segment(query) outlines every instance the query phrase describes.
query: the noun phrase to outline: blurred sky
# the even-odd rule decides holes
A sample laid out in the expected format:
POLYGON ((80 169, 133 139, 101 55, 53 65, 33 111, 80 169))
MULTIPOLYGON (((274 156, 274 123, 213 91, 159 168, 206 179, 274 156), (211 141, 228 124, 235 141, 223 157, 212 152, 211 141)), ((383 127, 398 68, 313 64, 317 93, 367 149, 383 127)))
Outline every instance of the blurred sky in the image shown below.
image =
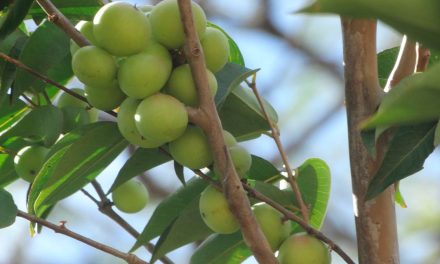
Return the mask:
MULTIPOLYGON (((208 9, 209 19, 224 28, 237 43, 243 53, 247 68, 260 68, 257 81, 259 89, 278 112, 282 142, 287 146, 299 139, 300 135, 332 109, 336 109, 333 114, 294 149, 289 155, 292 167, 299 166, 306 158, 319 157, 328 163, 332 172, 332 188, 327 218, 323 231, 340 244, 352 257, 356 259, 354 224, 352 210, 352 202, 345 109, 341 106, 343 91, 342 76, 336 76, 329 71, 313 63, 301 52, 292 48, 288 43, 257 28, 250 28, 245 26, 253 23, 263 1, 257 0, 207 0, 202 2, 208 9)), ((408 205, 407 209, 397 208, 401 263, 440 263, 436 257, 431 261, 425 260, 439 248, 439 231, 440 209, 437 202, 440 198, 439 185, 439 152, 437 151, 428 159, 422 172, 401 182, 401 189, 408 205)), ((0 231, 0 264, 24 263, 31 264, 123 263, 117 259, 95 250, 69 238, 47 230, 33 238, 29 238, 27 222, 18 218, 15 225, 0 231)), ((325 60, 333 63, 337 72, 342 73, 342 44, 339 18, 332 16, 308 16, 291 14, 309 1, 272 0, 270 19, 281 32, 294 37, 309 47, 325 60)), ((128 250, 135 241, 99 212, 91 201, 80 193, 61 202, 49 219, 54 222, 66 220, 70 229, 122 250, 128 250)), ((270 160, 279 160, 275 144, 270 138, 264 136, 242 144, 252 153, 270 160)), ((180 185, 170 164, 155 169, 149 173, 160 186, 170 191, 177 189, 180 185)), ((380 24, 378 38, 378 51, 400 44, 399 34, 380 24)), ((119 169, 127 158, 126 152, 98 177, 105 190, 109 188, 119 169)), ((154 199, 147 209, 136 215, 121 214, 138 230, 142 230, 158 201, 154 199)), ((21 210, 25 210, 26 182, 18 181, 6 189, 13 192, 17 204, 21 210)), ((187 263, 194 246, 189 245, 168 254, 177 264, 187 263)), ((143 248, 135 253, 149 260, 149 255, 143 248)), ((343 263, 334 253, 332 263, 343 263)), ((252 258, 245 263, 257 263, 252 258)), ((149 1, 136 1, 141 4, 149 1)))

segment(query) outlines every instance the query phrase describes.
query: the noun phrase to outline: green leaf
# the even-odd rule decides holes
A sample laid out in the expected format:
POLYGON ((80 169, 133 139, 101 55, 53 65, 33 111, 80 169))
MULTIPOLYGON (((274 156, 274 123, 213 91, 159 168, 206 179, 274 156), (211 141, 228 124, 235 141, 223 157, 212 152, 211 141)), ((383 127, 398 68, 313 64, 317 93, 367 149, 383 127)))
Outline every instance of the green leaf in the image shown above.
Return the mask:
POLYGON ((205 224, 200 214, 199 207, 199 203, 198 199, 194 199, 167 228, 160 237, 155 247, 150 263, 154 263, 158 259, 171 251, 189 243, 206 238, 206 237, 214 232, 205 224))
POLYGON ((389 76, 392 71, 393 68, 398 56, 399 51, 399 47, 395 47, 393 48, 387 49, 381 52, 377 55, 378 74, 379 82, 381 86, 381 87, 385 87, 386 84, 389 76))
POLYGON ((172 158, 167 153, 160 149, 156 148, 152 149, 142 148, 138 148, 134 153, 127 161, 121 169, 118 174, 114 182, 108 192, 109 193, 111 192, 119 186, 134 177, 148 170, 172 160, 172 158))
POLYGON ((15 221, 16 216, 18 211, 17 207, 14 202, 12 195, 4 189, 0 188, 0 228, 4 228, 9 226, 12 225, 15 221))
POLYGON ((215 101, 218 108, 222 105, 224 101, 234 88, 238 86, 247 78, 259 71, 259 69, 251 70, 244 67, 240 65, 232 63, 227 63, 224 68, 215 74, 218 84, 218 88, 217 92, 215 96, 215 101))
POLYGON ((9 7, 8 12, 5 19, 2 24, 1 22, 0 25, 0 40, 2 40, 7 36, 13 32, 21 23, 25 17, 27 13, 33 2, 33 0, 15 0, 9 7))
POLYGON ((32 110, 9 128, 0 133, 0 144, 10 137, 21 137, 27 140, 36 142, 41 141, 47 146, 51 146, 58 138, 61 132, 62 120, 62 114, 61 110, 51 105, 47 105, 32 110))
POLYGON ((421 0, 417 1, 409 0, 389 0, 385 1, 379 0, 359 0, 355 1, 349 0, 317 0, 316 2, 300 11, 300 12, 321 13, 334 13, 348 17, 379 19, 404 34, 408 35, 410 39, 423 43, 427 47, 440 49, 440 22, 440 3, 436 0, 421 0))
POLYGON ((245 66, 244 59, 238 46, 234 40, 220 27, 210 22, 208 22, 208 26, 211 27, 216 28, 223 32, 226 36, 228 40, 230 49, 229 62, 235 63, 239 65, 244 66, 244 64, 245 66))
POLYGON ((6 186, 17 179, 19 178, 15 170, 14 159, 15 155, 14 154, 27 145, 25 141, 16 137, 10 138, 0 146, 0 188, 6 186), (6 149, 5 153, 2 153, 2 148, 6 149), (10 150, 15 153, 6 153, 10 150))
MULTIPOLYGON (((22 51, 19 60, 26 65, 44 75, 49 75, 49 77, 53 77, 48 74, 51 69, 58 67, 65 67, 65 57, 70 57, 70 53, 69 49, 70 43, 68 36, 54 24, 48 21, 46 21, 39 26, 31 36, 22 51)), ((44 82, 22 69, 17 69, 16 80, 14 87, 13 95, 16 99, 23 91, 41 92, 46 85, 44 82)), ((61 81, 55 78, 54 78, 55 81, 61 81)))
POLYGON ((434 146, 436 147, 440 145, 440 122, 438 122, 435 130, 434 142, 434 146))
POLYGON ((281 176, 279 170, 275 167, 268 161, 260 157, 253 155, 252 156, 252 164, 250 169, 248 173, 250 179, 272 183, 277 181, 279 180, 281 176))
POLYGON ((431 123, 414 126, 407 126, 399 127, 390 143, 387 151, 381 165, 370 182, 366 197, 367 200, 372 199, 386 189, 387 187, 395 182, 413 174, 423 168, 423 164, 426 159, 434 149, 433 141, 436 124, 431 123))
MULTIPOLYGON (((96 0, 77 0, 73 1, 57 0, 52 0, 53 4, 58 8, 63 15, 72 20, 87 20, 91 21, 98 10, 102 4, 96 0)), ((40 7, 36 2, 29 11, 28 15, 32 16, 35 19, 40 20, 46 18, 46 13, 40 7)))
POLYGON ((387 126, 399 124, 403 125, 408 124, 414 124, 438 120, 440 117, 440 76, 438 73, 440 70, 440 63, 436 65, 424 73, 418 73, 403 80, 386 94, 376 114, 367 120, 363 125, 363 129, 371 129, 378 126, 387 126))
MULTIPOLYGON (((264 132, 270 130, 270 127, 261 110, 255 96, 250 89, 238 86, 231 93, 226 99, 223 105, 219 111, 219 115, 222 122, 223 128, 231 133, 240 141, 258 137, 264 132)), ((276 124, 278 120, 276 112, 270 104, 263 99, 266 109, 272 122, 276 124)))
POLYGON ((237 264, 241 263, 253 254, 251 252, 244 242, 240 231, 230 235, 214 235, 208 238, 194 253, 191 258, 190 263, 193 264, 237 264))
POLYGON ((86 132, 68 148, 63 156, 56 165, 55 169, 50 173, 50 179, 45 183, 44 187, 39 194, 34 206, 37 213, 41 207, 52 205, 58 201, 67 197, 79 190, 94 179, 127 147, 128 143, 121 135, 115 122, 99 122, 100 125, 86 132))
POLYGON ((395 196, 395 202, 403 208, 407 208, 407 205, 402 194, 400 190, 400 182, 397 182, 395 185, 395 193, 394 198, 395 196))
POLYGON ((18 100, 14 103, 10 103, 7 97, 3 97, 0 101, 0 133, 5 130, 9 128, 26 113, 29 109, 25 103, 20 100, 18 100))
POLYGON ((178 162, 174 161, 174 170, 176 174, 177 177, 182 184, 182 185, 186 185, 184 174, 184 167, 180 164, 178 162))
POLYGON ((149 221, 137 240, 131 251, 135 250, 152 239, 162 234, 179 215, 193 202, 199 200, 200 193, 205 189, 208 184, 202 180, 197 178, 193 178, 187 182, 186 186, 184 186, 165 199, 158 205, 149 221))

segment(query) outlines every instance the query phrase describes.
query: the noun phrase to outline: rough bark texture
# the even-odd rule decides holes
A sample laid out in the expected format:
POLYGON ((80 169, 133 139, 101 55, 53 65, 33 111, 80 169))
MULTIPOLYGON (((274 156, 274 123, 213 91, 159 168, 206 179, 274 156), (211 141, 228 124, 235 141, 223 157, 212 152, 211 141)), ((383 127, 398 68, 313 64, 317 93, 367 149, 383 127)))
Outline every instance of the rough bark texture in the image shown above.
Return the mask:
POLYGON ((376 158, 371 157, 362 142, 359 126, 360 122, 364 120, 374 112, 380 101, 382 91, 378 83, 377 72, 376 45, 376 21, 342 19, 344 47, 345 77, 345 90, 348 122, 350 157, 355 217, 359 259, 359 263, 375 263, 380 264, 399 263, 397 235, 394 202, 394 190, 392 186, 375 199, 365 202, 364 199, 368 185, 370 179, 379 166, 385 150, 386 137, 378 142, 376 158))

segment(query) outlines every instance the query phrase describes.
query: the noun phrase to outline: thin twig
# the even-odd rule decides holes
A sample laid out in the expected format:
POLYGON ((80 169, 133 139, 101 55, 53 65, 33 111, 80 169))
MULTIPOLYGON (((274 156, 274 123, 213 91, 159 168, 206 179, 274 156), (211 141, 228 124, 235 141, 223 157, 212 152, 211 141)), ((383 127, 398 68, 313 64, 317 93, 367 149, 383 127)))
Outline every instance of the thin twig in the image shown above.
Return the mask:
POLYGON ((431 55, 430 50, 419 43, 418 44, 417 56, 418 55, 417 67, 416 71, 419 72, 427 71, 425 70, 428 68, 430 56, 431 55))
POLYGON ((401 80, 414 73, 416 69, 417 63, 417 50, 416 43, 408 39, 407 40, 407 36, 403 36, 398 56, 392 71, 389 76, 384 90, 387 92, 393 87, 398 84, 401 80))
POLYGON ((265 118, 269 125, 272 133, 272 137, 276 144, 279 152, 283 161, 288 177, 288 181, 295 195, 295 197, 299 205, 304 221, 307 223, 309 222, 309 216, 308 209, 303 199, 298 185, 295 177, 289 163, 287 154, 286 153, 281 142, 278 131, 275 127, 270 118, 267 112, 260 95, 257 88, 256 83, 256 75, 254 75, 251 83, 247 82, 249 86, 252 90, 256 97, 262 111, 265 117, 265 118))
MULTIPOLYGON (((141 235, 127 222, 118 214, 111 207, 113 203, 108 199, 100 184, 95 180, 91 182, 101 201, 95 200, 97 199, 92 199, 97 205, 100 212, 107 216, 115 222, 125 230, 133 237, 136 239, 141 235)), ((143 246, 150 252, 154 252, 154 245, 151 243, 147 243, 143 246)), ((174 264, 168 257, 164 256, 159 259, 164 263, 167 264, 174 264)), ((91 196, 84 193, 89 197, 91 196)))
POLYGON ((136 256, 132 254, 128 254, 120 251, 116 249, 103 244, 74 232, 66 228, 65 224, 63 223, 59 225, 54 224, 48 221, 29 214, 18 209, 17 216, 26 219, 31 222, 34 222, 53 230, 57 233, 63 234, 74 239, 86 244, 97 249, 107 253, 124 260, 128 263, 133 264, 148 264, 148 263, 140 259, 136 256))
POLYGON ((190 0, 177 0, 185 34, 185 44, 184 49, 185 55, 189 63, 194 81, 197 91, 200 105, 198 113, 200 117, 199 122, 196 124, 203 129, 208 138, 208 140, 214 159, 214 163, 219 173, 222 180, 224 192, 230 209, 239 222, 242 232, 244 240, 254 254, 255 258, 261 263, 269 264, 278 263, 251 210, 249 201, 246 195, 233 165, 228 149, 225 144, 223 136, 223 131, 208 82, 203 54, 194 24, 192 13, 190 0))
MULTIPOLYGON (((88 103, 87 99, 83 96, 74 92, 60 84, 52 80, 46 76, 41 74, 17 60, 5 54, 0 52, 0 58, 5 60, 26 71, 45 82, 45 83, 50 84, 58 88, 72 96, 78 99, 87 103, 88 103)), ((112 111, 104 111, 107 113, 115 117, 117 116, 117 113, 116 113, 112 111)))
POLYGON ((34 102, 32 101, 33 100, 26 95, 24 94, 21 95, 25 101, 29 103, 29 105, 31 108, 35 108, 39 106, 34 102))
POLYGON ((52 102, 46 90, 43 90, 43 95, 45 99, 47 104, 52 105, 52 102))

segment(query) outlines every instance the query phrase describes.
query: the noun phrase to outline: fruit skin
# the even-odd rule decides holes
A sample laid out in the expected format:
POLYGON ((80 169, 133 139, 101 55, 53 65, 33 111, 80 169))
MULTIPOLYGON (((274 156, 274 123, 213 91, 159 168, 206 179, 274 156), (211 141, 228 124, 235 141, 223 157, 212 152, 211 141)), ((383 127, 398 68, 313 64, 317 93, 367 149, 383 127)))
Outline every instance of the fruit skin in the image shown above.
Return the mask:
POLYGON ((149 194, 147 189, 140 183, 134 180, 130 180, 117 187, 112 193, 112 198, 113 202, 118 209, 123 212, 128 213, 135 213, 141 211, 147 204, 149 200, 149 194))
POLYGON ((174 140, 181 136, 185 132, 188 122, 188 115, 185 106, 178 100, 172 96, 160 93, 157 93, 144 99, 139 105, 136 111, 135 118, 135 124, 140 134, 146 138, 154 141, 165 142, 169 142, 174 140))
POLYGON ((243 147, 239 145, 235 145, 230 147, 229 148, 229 149, 233 163, 237 173, 240 177, 241 178, 245 177, 246 174, 249 170, 252 164, 252 158, 249 152, 243 147))
POLYGON ((268 241, 270 246, 273 251, 276 251, 284 240, 289 236, 291 228, 289 221, 283 221, 283 215, 272 207, 265 203, 258 203, 253 206, 252 209, 258 223, 263 233, 268 241))
POLYGON ((112 110, 118 107, 124 100, 126 96, 119 88, 117 84, 116 79, 111 86, 110 84, 108 87, 97 87, 85 86, 85 95, 90 104, 98 109, 106 111, 112 110))
POLYGON ((237 142, 234 136, 229 132, 225 130, 223 130, 223 134, 226 146, 230 147, 236 145, 237 143, 237 142))
POLYGON ((279 250, 278 261, 279 259, 280 264, 311 264, 309 263, 318 264, 331 264, 331 257, 330 252, 327 246, 322 242, 316 238, 305 233, 299 233, 291 236, 284 241, 279 250))
MULTIPOLYGON (((92 45, 96 45, 96 41, 93 34, 93 24, 91 21, 87 21, 81 20, 75 26, 75 27, 92 45)), ((70 51, 72 56, 74 55, 76 51, 80 48, 73 40, 70 40, 70 51)))
POLYGON ((93 31, 96 41, 100 47, 102 47, 115 56, 127 56, 135 54, 142 51, 146 47, 149 40, 150 40, 151 30, 149 21, 143 13, 132 5, 124 2, 113 2, 103 6, 96 14, 93 20, 93 31))
POLYGON ((239 229, 239 225, 236 219, 232 213, 229 208, 225 197, 222 193, 217 190, 212 186, 208 186, 201 194, 199 202, 199 207, 202 218, 207 226, 215 232, 221 234, 230 234, 235 232, 239 229))
POLYGON ((194 126, 188 126, 184 134, 175 140, 169 143, 169 150, 171 155, 175 161, 186 167, 193 169, 200 169, 209 166, 213 161, 213 159, 209 145, 208 140, 202 129, 198 127, 194 126))
MULTIPOLYGON (((182 47, 185 42, 185 37, 178 7, 177 0, 164 0, 156 5, 150 13, 149 19, 150 19, 154 39, 169 49, 176 49, 182 47)), ((191 0, 192 12, 194 17, 195 25, 198 36, 203 36, 206 29, 206 15, 200 6, 191 0)))
POLYGON ((147 48, 141 53, 133 55, 127 58, 122 62, 118 72, 118 79, 121 90, 130 97, 138 99, 142 99, 159 91, 166 83, 171 73, 172 67, 172 61, 171 56, 165 48, 159 44, 155 43, 150 43, 147 48))
POLYGON ((45 161, 46 156, 50 150, 42 146, 36 145, 28 146, 21 149, 14 158, 15 169, 19 177, 29 182, 32 182, 39 171, 42 167, 45 161))
POLYGON ((94 46, 86 46, 81 48, 73 55, 72 62, 72 69, 75 75, 80 81, 89 86, 98 87, 105 87, 111 85, 114 81, 116 79, 117 67, 115 60, 109 53, 102 49, 98 47, 94 46))
POLYGON ((201 45, 203 50, 205 59, 206 67, 214 73, 222 69, 228 61, 229 57, 229 43, 227 38, 223 32, 216 28, 208 27, 201 41, 201 45))
POLYGON ((139 105, 141 101, 133 98, 126 98, 120 106, 117 117, 117 123, 119 130, 124 137, 128 141, 132 144, 144 148, 154 148, 159 146, 163 144, 163 142, 155 142, 147 139, 141 136, 138 131, 135 124, 135 120, 134 115, 135 117, 136 110, 139 105))
MULTIPOLYGON (((169 94, 177 98, 186 105, 196 107, 199 105, 198 97, 196 87, 192 77, 191 70, 189 64, 183 64, 174 69, 172 72, 168 82, 166 85, 165 91, 169 94)), ((208 81, 213 97, 216 93, 218 84, 216 78, 213 73, 207 70, 208 81)))

